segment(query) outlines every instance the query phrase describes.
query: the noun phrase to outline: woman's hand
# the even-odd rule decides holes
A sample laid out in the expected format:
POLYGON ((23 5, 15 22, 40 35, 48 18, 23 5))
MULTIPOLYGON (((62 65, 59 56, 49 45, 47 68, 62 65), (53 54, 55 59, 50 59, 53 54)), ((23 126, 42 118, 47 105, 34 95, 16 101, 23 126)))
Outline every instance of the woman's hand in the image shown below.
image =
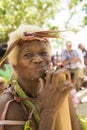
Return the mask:
POLYGON ((40 82, 39 86, 41 89, 41 90, 39 94, 39 99, 42 105, 43 110, 48 111, 54 111, 56 112, 60 110, 60 106, 61 107, 64 100, 69 93, 70 91, 73 87, 72 83, 70 81, 70 74, 68 70, 60 69, 61 70, 53 71, 49 71, 47 72, 45 80, 41 79, 40 78, 40 82))

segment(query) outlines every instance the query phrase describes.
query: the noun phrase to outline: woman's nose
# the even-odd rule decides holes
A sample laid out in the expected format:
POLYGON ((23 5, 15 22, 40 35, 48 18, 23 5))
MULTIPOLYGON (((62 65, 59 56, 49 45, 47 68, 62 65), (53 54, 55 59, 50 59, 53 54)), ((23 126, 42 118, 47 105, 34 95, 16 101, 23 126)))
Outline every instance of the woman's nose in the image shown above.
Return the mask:
POLYGON ((36 55, 35 55, 32 60, 34 62, 38 62, 36 63, 41 62, 44 60, 40 57, 42 56, 36 55))

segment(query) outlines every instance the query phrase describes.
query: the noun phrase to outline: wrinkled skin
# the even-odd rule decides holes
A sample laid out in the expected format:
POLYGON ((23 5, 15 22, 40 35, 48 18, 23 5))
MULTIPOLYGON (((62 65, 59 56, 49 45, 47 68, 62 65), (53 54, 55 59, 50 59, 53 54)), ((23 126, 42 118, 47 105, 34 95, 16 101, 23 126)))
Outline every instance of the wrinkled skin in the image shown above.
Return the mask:
MULTIPOLYGON (((17 61, 18 61, 16 66, 13 66, 18 75, 18 81, 22 88, 28 96, 35 97, 39 100, 41 104, 41 108, 39 108, 41 113, 40 114, 41 121, 40 122, 38 130, 55 130, 55 127, 56 113, 58 113, 65 98, 69 93, 73 86, 69 81, 70 81, 69 73, 68 71, 63 69, 55 71, 51 71, 50 68, 50 60, 51 58, 49 54, 47 46, 45 43, 35 40, 34 41, 28 42, 28 41, 21 45, 19 50, 18 57, 17 61), (60 81, 65 74, 66 76, 66 82, 63 81, 62 84, 60 81)), ((26 120, 28 116, 29 115, 26 115, 20 105, 14 102, 10 106, 7 115, 6 119, 21 120, 26 120)), ((69 108, 73 110, 70 110, 72 114, 70 115, 72 116, 71 119, 73 121, 77 123, 75 125, 72 123, 72 130, 81 130, 80 125, 76 116, 75 110, 71 108, 69 108)), ((0 97, 0 105, 2 102, 2 106, 0 109, 0 113, 3 111, 4 105, 8 100, 12 98, 12 96, 7 94, 5 94, 3 98, 3 96, 0 97), (3 103, 2 101, 3 99, 3 103)), ((5 126, 6 130, 23 130, 23 127, 21 126, 5 126)), ((36 127, 35 130, 37 130, 36 127)))
POLYGON ((65 74, 68 75, 69 78, 69 72, 66 70, 60 69, 62 70, 56 70, 58 71, 54 72, 49 71, 46 76, 46 79, 45 83, 43 79, 40 79, 40 84, 42 87, 43 88, 39 95, 41 97, 39 97, 42 102, 43 106, 43 109, 46 110, 51 110, 55 111, 55 112, 60 110, 62 104, 65 98, 69 93, 70 91, 73 87, 73 85, 69 82, 68 78, 66 82, 66 79, 64 79, 65 74), (53 98, 53 103, 52 101, 53 98))

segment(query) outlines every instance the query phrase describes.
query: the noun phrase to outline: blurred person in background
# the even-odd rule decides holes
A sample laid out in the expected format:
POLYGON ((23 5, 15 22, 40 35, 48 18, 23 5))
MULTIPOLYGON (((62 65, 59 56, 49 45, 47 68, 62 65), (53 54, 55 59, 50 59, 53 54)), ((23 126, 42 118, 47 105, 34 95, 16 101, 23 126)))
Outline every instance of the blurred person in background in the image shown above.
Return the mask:
POLYGON ((82 43, 79 43, 78 45, 78 49, 80 49, 82 51, 84 63, 84 75, 86 75, 87 77, 87 51, 82 43))
POLYGON ((58 52, 55 53, 57 54, 52 55, 51 58, 51 66, 53 70, 55 70, 59 67, 60 61, 58 52))
POLYGON ((82 55, 83 65, 83 72, 84 76, 83 77, 83 81, 82 86, 85 88, 87 88, 87 51, 85 47, 82 43, 80 43, 78 44, 78 48, 81 52, 79 53, 82 55))
POLYGON ((71 72, 69 73, 73 73, 76 80, 75 84, 77 92, 78 91, 81 89, 82 85, 83 73, 83 69, 81 67, 81 63, 82 65, 81 60, 77 51, 73 49, 72 50, 72 45, 71 41, 67 41, 66 44, 66 49, 64 49, 61 53, 61 61, 64 66, 64 68, 66 68, 71 72))

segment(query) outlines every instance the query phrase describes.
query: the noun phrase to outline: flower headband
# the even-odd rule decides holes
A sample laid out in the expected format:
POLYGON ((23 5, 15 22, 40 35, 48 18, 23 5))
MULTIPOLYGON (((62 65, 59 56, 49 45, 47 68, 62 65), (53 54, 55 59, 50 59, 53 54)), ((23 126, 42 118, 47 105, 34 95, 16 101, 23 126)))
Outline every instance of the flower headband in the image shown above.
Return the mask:
POLYGON ((22 37, 15 41, 11 44, 2 58, 0 62, 0 66, 2 64, 9 54, 14 48, 15 46, 19 44, 24 43, 24 41, 28 40, 29 41, 36 40, 45 41, 43 42, 48 42, 47 38, 58 38, 59 37, 60 39, 59 33, 61 32, 65 32, 66 30, 62 31, 46 31, 32 32, 34 33, 28 32, 24 32, 24 33, 23 37, 22 37))

